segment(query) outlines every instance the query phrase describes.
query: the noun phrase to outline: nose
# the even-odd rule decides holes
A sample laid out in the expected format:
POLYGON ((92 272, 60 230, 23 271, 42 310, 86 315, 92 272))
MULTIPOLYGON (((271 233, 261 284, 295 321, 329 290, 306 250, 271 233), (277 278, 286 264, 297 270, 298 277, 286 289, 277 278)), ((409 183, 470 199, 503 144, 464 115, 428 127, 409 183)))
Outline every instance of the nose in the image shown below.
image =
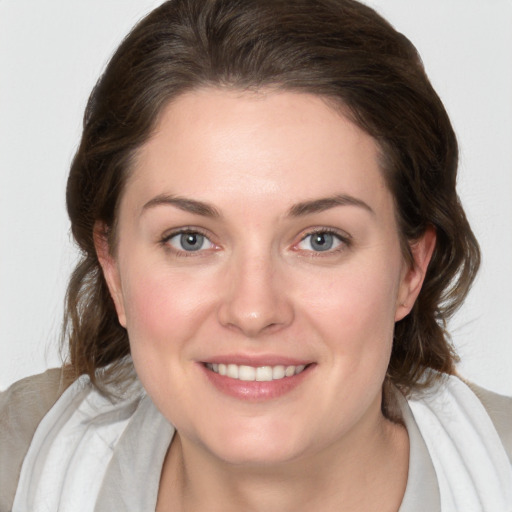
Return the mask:
POLYGON ((261 335, 281 330, 292 323, 294 316, 294 310, 291 301, 288 296, 283 275, 284 269, 269 256, 247 257, 241 255, 230 262, 227 272, 226 286, 221 294, 222 298, 218 311, 219 322, 225 327, 238 330, 249 338, 256 338, 261 335))

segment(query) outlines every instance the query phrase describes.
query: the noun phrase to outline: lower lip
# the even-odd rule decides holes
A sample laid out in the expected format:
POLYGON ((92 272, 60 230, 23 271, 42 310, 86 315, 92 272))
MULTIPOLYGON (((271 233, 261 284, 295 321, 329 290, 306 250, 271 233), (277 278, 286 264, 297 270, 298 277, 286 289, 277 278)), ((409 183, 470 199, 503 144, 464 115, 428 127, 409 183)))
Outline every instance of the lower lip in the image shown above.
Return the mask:
POLYGON ((310 374, 315 365, 310 364, 299 374, 272 381, 244 381, 221 375, 207 368, 204 364, 200 363, 201 368, 209 380, 218 390, 227 395, 236 398, 247 401, 259 402, 274 399, 282 396, 290 392, 302 383, 310 374))

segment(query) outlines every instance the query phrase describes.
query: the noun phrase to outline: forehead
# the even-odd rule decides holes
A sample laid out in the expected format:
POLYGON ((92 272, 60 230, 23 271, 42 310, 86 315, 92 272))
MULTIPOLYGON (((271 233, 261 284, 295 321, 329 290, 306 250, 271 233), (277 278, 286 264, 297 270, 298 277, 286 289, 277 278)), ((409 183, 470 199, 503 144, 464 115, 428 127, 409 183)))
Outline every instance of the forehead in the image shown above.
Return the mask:
POLYGON ((244 92, 209 88, 186 93, 173 100, 162 112, 153 135, 138 152, 133 172, 127 186, 126 195, 138 194, 140 202, 162 193, 185 195, 214 202, 235 199, 242 196, 244 201, 265 199, 271 205, 277 201, 285 208, 297 201, 338 193, 348 194, 378 203, 388 195, 379 165, 379 148, 374 139, 360 129, 323 99, 311 94, 277 91, 244 92))

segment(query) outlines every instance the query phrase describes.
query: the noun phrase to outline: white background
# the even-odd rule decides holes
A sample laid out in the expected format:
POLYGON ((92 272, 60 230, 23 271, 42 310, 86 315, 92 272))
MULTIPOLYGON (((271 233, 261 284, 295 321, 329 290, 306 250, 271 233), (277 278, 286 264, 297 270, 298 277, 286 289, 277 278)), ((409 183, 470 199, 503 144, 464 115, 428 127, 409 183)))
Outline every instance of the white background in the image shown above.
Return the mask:
MULTIPOLYGON (((0 390, 20 378, 59 364, 58 345, 66 281, 76 255, 70 239, 64 201, 67 171, 79 139, 82 114, 88 94, 115 47, 135 22, 161 0, 0 0, 0 390)), ((466 305, 450 325, 454 341, 463 361, 459 369, 464 376, 495 391, 512 395, 512 1, 506 0, 367 0, 414 42, 421 54, 432 82, 445 103, 458 135, 461 149, 460 194, 483 251, 483 267, 466 305)))

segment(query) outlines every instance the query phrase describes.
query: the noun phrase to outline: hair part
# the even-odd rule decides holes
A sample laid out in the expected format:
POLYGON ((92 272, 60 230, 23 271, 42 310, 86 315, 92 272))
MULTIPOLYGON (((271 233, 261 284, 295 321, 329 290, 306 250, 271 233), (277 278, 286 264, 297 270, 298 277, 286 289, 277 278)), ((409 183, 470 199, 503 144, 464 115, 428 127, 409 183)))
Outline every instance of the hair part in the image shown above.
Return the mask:
POLYGON ((377 141, 382 153, 382 171, 394 199, 404 255, 410 258, 409 245, 422 236, 429 225, 436 229, 437 243, 422 289, 411 313, 397 323, 387 380, 405 390, 427 384, 436 374, 426 370, 453 374, 456 358, 445 325, 467 295, 480 263, 479 247, 467 221, 455 189, 458 160, 457 141, 445 109, 426 76, 419 56, 412 43, 369 7, 351 0, 171 0, 158 7, 137 25, 118 48, 90 96, 84 117, 83 136, 71 167, 67 188, 67 205, 72 232, 83 257, 72 274, 68 288, 65 327, 71 365, 77 375, 86 373, 96 385, 121 379, 130 350, 127 332, 118 322, 115 308, 102 273, 94 247, 93 232, 98 222, 102 224, 111 247, 115 250, 116 220, 120 200, 139 148, 150 138, 165 105, 184 92, 205 87, 235 88, 242 91, 272 89, 309 93, 325 98, 377 141), (95 377, 101 368, 101 382, 95 377))

